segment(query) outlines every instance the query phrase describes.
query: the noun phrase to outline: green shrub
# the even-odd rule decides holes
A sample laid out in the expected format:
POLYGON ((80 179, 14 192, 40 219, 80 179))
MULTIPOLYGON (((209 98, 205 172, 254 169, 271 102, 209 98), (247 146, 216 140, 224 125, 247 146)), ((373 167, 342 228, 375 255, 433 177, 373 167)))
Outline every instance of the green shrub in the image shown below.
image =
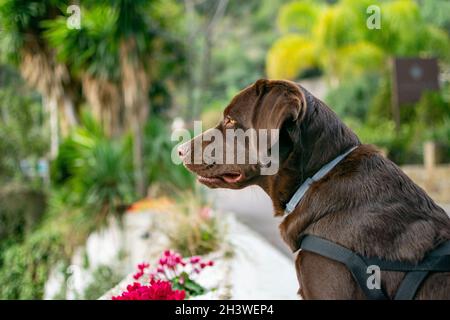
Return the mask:
POLYGON ((0 299, 43 299, 44 288, 50 272, 56 265, 63 265, 64 272, 76 248, 84 244, 89 234, 100 228, 105 224, 107 216, 96 206, 87 205, 83 207, 74 206, 73 194, 68 190, 62 189, 53 191, 49 199, 47 211, 34 231, 25 237, 22 242, 17 242, 5 248, 0 266, 0 299))
POLYGON ((450 139, 448 127, 450 120, 450 106, 445 94, 447 87, 438 92, 425 92, 418 103, 400 106, 400 128, 396 129, 392 115, 391 82, 390 75, 386 74, 379 79, 373 76, 366 76, 360 79, 346 82, 328 94, 327 100, 330 105, 358 135, 364 143, 374 144, 385 150, 389 158, 398 164, 415 163, 423 163, 423 144, 428 140, 434 140, 438 145, 442 162, 450 160, 449 152, 450 148, 449 143, 450 139))
POLYGON ((44 117, 45 116, 40 96, 25 86, 18 73, 10 67, 0 64, 0 183, 10 182, 11 181, 34 182, 42 188, 39 179, 29 177, 25 177, 20 167, 20 162, 25 159, 34 161, 45 156, 48 150, 48 144, 49 138, 47 124, 44 117))
POLYGON ((209 216, 207 213, 210 209, 202 205, 201 200, 193 194, 189 193, 183 195, 179 202, 176 210, 170 214, 167 223, 167 231, 170 241, 170 248, 185 256, 203 255, 218 249, 223 239, 223 233, 219 226, 218 222, 214 216, 209 216))
POLYGON ((74 205, 82 207, 88 206, 92 209, 96 208, 105 213, 110 212, 115 213, 126 204, 131 203, 134 198, 132 173, 133 171, 131 155, 131 140, 126 138, 119 140, 108 139, 90 116, 84 115, 83 127, 76 128, 66 140, 61 144, 58 156, 52 166, 52 175, 57 185, 61 187, 69 188, 73 194, 74 205))
MULTIPOLYGON (((46 193, 40 190, 35 189, 25 185, 14 184, 10 184, 0 188, 0 247, 4 241, 9 241, 13 240, 17 241, 21 241, 26 234, 31 232, 34 227, 36 226, 46 209, 46 193)), ((0 249, 0 262, 1 260, 1 251, 0 249)))
POLYGON ((438 161, 442 163, 450 163, 450 117, 447 117, 440 126, 437 127, 427 133, 426 138, 436 142, 438 147, 439 157, 438 161))
POLYGON ((422 163, 422 144, 414 142, 414 127, 408 124, 403 124, 398 132, 397 132, 393 121, 382 121, 378 124, 365 124, 355 119, 346 119, 345 122, 358 136, 363 143, 373 144, 387 152, 387 156, 393 161, 398 164, 413 163, 422 163))
POLYGON ((367 75, 352 80, 348 80, 335 89, 330 90, 325 99, 326 102, 340 117, 345 118, 349 117, 358 119, 362 121, 366 119, 373 97, 377 90, 380 80, 378 76, 374 75, 367 75))
POLYGON ((416 120, 421 123, 430 128, 441 124, 450 117, 450 103, 444 99, 443 95, 438 91, 425 91, 416 106, 416 120))
POLYGON ((110 267, 105 265, 101 265, 94 270, 93 275, 93 279, 84 291, 82 298, 88 300, 94 300, 99 298, 109 290, 118 284, 122 279, 123 275, 115 271, 110 267))
POLYGON ((145 155, 145 162, 148 173, 149 183, 152 187, 161 189, 166 192, 179 191, 189 189, 193 190, 194 182, 194 176, 182 165, 177 165, 172 162, 171 155, 172 150, 178 141, 170 141, 171 134, 164 120, 155 116, 147 123, 145 129, 144 149, 145 155))
POLYGON ((133 185, 131 177, 131 145, 129 139, 118 140, 108 140, 91 117, 85 116, 83 126, 75 129, 61 145, 59 155, 51 167, 55 177, 48 202, 48 207, 44 215, 39 218, 34 229, 19 242, 2 248, 3 258, 0 262, 0 299, 43 299, 44 287, 52 268, 62 262, 67 264, 76 247, 83 245, 90 233, 104 225, 109 215, 119 213, 124 206, 133 200, 133 185))
POLYGON ((64 254, 64 238, 60 231, 52 229, 42 229, 32 234, 22 243, 13 245, 4 251, 2 267, 0 269, 0 299, 43 299, 44 287, 52 267, 63 260, 64 254))
POLYGON ((375 125, 383 121, 389 121, 393 120, 392 105, 392 88, 391 77, 389 74, 385 74, 385 75, 381 77, 378 89, 374 88, 373 95, 371 99, 367 116, 366 120, 369 125, 375 125))

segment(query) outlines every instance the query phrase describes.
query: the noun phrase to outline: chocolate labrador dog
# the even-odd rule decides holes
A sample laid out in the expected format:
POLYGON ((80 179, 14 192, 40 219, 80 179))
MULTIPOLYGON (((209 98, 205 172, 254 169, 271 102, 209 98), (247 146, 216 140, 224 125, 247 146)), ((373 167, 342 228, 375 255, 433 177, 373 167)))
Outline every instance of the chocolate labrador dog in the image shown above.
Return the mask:
MULTIPOLYGON (((371 145, 361 144, 358 138, 337 116, 330 108, 299 85, 290 81, 261 79, 237 94, 225 109, 223 119, 215 128, 219 131, 245 129, 278 129, 278 170, 275 174, 263 175, 260 170, 268 165, 258 161, 254 163, 220 163, 212 161, 193 161, 195 143, 200 141, 201 148, 207 147, 211 142, 202 140, 202 135, 197 137, 179 147, 179 154, 187 168, 197 174, 200 182, 211 188, 228 188, 239 189, 251 185, 258 185, 269 195, 273 203, 275 216, 282 216, 291 197, 307 178, 311 177, 325 165, 352 147, 356 147, 322 178, 312 183, 301 201, 280 225, 281 236, 293 251, 299 249, 299 236, 305 234, 317 236, 346 248, 361 256, 370 257, 416 265, 433 249, 450 239, 450 220, 446 213, 419 187, 392 162, 384 157, 371 145)), ((345 264, 316 253, 300 250, 296 260, 296 268, 300 286, 299 293, 304 299, 365 299, 366 295, 345 264)), ((430 272, 413 296, 417 299, 450 299, 450 272, 430 272)), ((393 298, 406 273, 398 271, 380 271, 381 286, 388 298, 393 298)))

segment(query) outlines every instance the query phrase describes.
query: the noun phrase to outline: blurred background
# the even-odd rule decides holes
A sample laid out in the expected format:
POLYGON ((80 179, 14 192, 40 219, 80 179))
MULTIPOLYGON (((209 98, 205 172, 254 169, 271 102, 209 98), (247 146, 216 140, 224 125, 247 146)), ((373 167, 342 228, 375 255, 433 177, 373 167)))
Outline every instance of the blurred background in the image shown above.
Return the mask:
MULTIPOLYGON (((0 299, 96 298, 120 280, 124 273, 105 263, 89 267, 89 255, 79 252, 91 235, 108 224, 112 216, 120 222, 124 214, 136 208, 167 208, 175 203, 192 209, 179 211, 201 213, 209 206, 231 211, 241 207, 240 217, 282 250, 268 200, 254 190, 237 194, 219 191, 213 197, 197 185, 192 174, 171 162, 171 132, 174 127, 191 127, 193 120, 203 120, 204 129, 213 125, 221 118, 222 110, 238 91, 262 77, 295 80, 329 105, 359 136, 363 142, 375 144, 445 207, 450 201, 450 2, 446 0, 342 0, 338 1, 286 0, 82 0, 0 0, 0 299), (48 288, 52 273, 59 269, 64 284, 74 275, 68 268, 77 252, 92 280, 74 294, 68 296, 66 284, 50 295, 48 288)), ((177 223, 170 245, 187 254, 207 252, 220 241, 214 228, 214 219, 192 223, 174 217, 177 223)))

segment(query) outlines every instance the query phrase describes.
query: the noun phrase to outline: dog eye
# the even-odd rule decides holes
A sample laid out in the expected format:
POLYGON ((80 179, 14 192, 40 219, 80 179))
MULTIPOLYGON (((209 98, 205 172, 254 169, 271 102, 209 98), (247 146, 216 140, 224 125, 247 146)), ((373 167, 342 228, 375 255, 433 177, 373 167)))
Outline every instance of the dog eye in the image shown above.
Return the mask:
POLYGON ((237 121, 228 116, 224 119, 224 124, 226 127, 230 127, 234 126, 237 122, 237 121))

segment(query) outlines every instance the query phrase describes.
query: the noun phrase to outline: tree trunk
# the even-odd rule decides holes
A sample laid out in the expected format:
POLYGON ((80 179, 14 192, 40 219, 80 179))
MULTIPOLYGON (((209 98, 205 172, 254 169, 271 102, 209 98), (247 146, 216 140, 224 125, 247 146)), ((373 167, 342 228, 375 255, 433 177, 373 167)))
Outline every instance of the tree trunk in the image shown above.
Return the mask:
POLYGON ((136 192, 140 196, 144 196, 146 192, 146 175, 144 170, 143 147, 143 132, 142 128, 146 121, 149 113, 149 105, 148 96, 149 84, 148 77, 138 53, 135 38, 122 39, 120 45, 120 55, 122 78, 122 86, 124 103, 133 135, 133 154, 136 192))
POLYGON ((213 16, 204 24, 200 26, 196 25, 197 18, 195 12, 195 1, 191 0, 185 0, 186 16, 186 27, 188 31, 187 46, 189 78, 187 84, 187 96, 189 109, 186 111, 188 119, 193 120, 198 118, 200 113, 199 106, 198 92, 203 93, 209 88, 211 73, 211 56, 214 45, 215 28, 224 16, 229 0, 217 0, 217 5, 213 16), (195 45, 195 38, 198 33, 203 33, 203 55, 198 57, 195 45), (200 69, 200 73, 197 77, 196 69, 200 69), (199 63, 199 67, 195 66, 199 63))
POLYGON ((210 82, 211 72, 211 56, 214 45, 215 28, 224 16, 229 0, 219 0, 214 14, 208 24, 205 28, 204 39, 204 53, 202 61, 202 78, 200 83, 202 92, 208 88, 210 82))
POLYGON ((194 115, 197 108, 197 100, 195 94, 197 87, 196 72, 195 68, 197 63, 197 51, 195 47, 195 39, 196 35, 199 31, 196 25, 196 21, 194 4, 192 0, 185 0, 186 16, 186 26, 185 26, 188 31, 187 44, 187 58, 188 80, 186 85, 187 93, 187 107, 184 111, 186 118, 190 120, 196 119, 194 115))
POLYGON ((137 113, 132 115, 134 119, 132 122, 133 142, 134 140, 133 147, 133 160, 135 171, 135 184, 138 195, 145 196, 146 190, 146 185, 144 168, 143 141, 143 132, 141 123, 141 119, 139 119, 139 115, 137 113))
POLYGON ((92 109, 92 113, 96 119, 100 122, 105 132, 108 137, 117 136, 122 134, 124 122, 122 118, 123 105, 121 101, 121 94, 120 85, 112 82, 105 79, 93 77, 91 75, 85 74, 82 79, 82 89, 87 101, 92 109))
POLYGON ((59 139, 60 133, 67 134, 72 126, 77 124, 75 111, 73 102, 65 90, 63 85, 70 83, 71 79, 66 66, 57 62, 53 52, 44 46, 40 44, 39 40, 30 36, 21 51, 21 58, 20 69, 22 76, 30 86, 40 92, 50 118, 49 119, 51 136, 50 147, 50 155, 53 160, 58 155, 59 139))
POLYGON ((77 118, 75 112, 74 105, 70 98, 66 96, 64 96, 57 99, 60 112, 59 113, 60 119, 59 123, 60 131, 61 136, 64 137, 68 136, 72 127, 78 124, 77 118))
POLYGON ((58 115, 58 111, 57 100, 52 94, 48 97, 43 97, 43 103, 49 115, 50 139, 50 159, 54 159, 58 156, 59 142, 59 134, 58 115))

